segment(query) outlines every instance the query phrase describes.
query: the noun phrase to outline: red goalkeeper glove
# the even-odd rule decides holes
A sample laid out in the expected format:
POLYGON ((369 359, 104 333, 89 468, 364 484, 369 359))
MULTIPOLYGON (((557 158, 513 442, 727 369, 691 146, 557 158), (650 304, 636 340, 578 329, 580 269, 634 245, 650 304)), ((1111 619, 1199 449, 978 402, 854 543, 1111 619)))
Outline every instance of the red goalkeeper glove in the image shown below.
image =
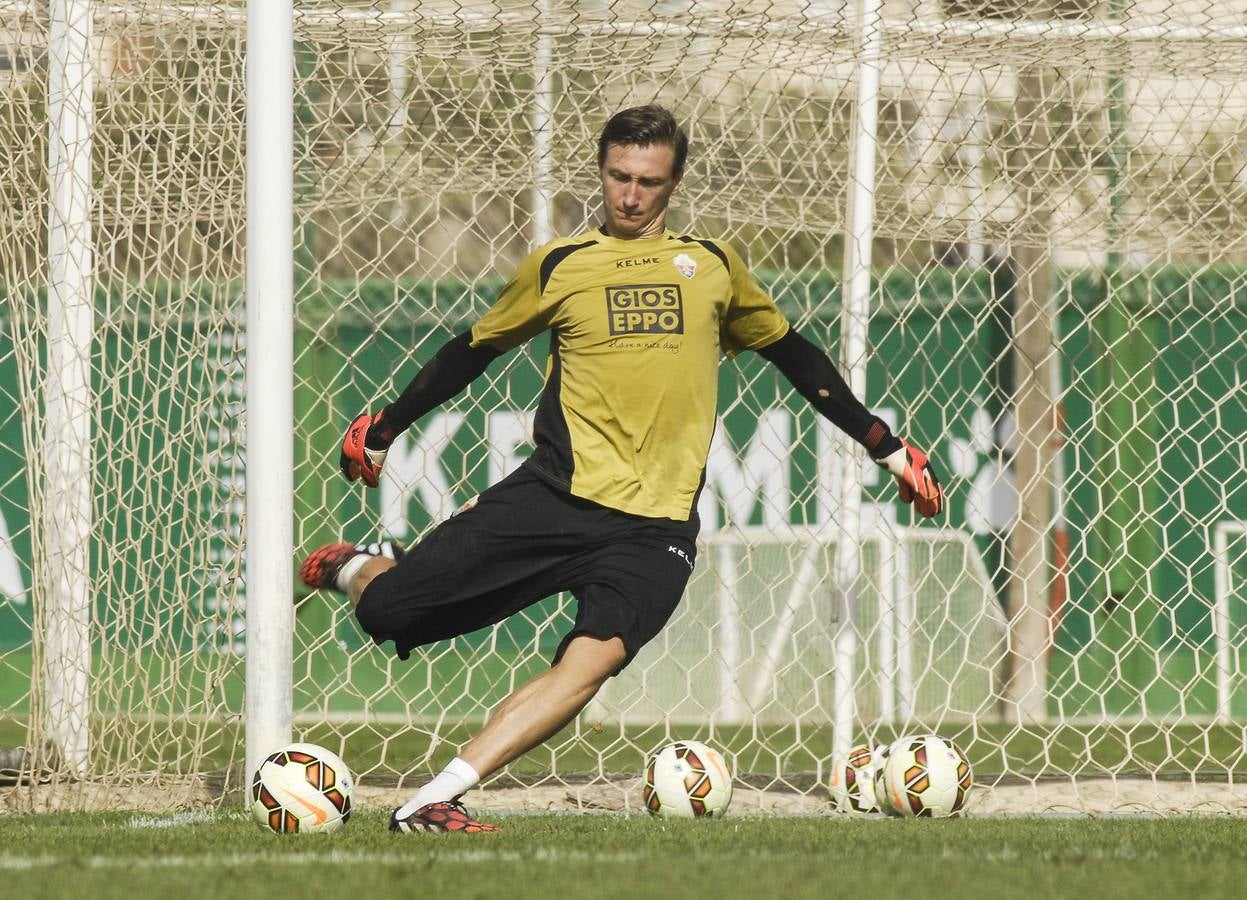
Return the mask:
POLYGON ((368 487, 377 487, 388 450, 396 436, 395 432, 382 422, 382 411, 374 415, 360 414, 349 426, 343 441, 339 464, 344 476, 351 482, 361 478, 368 487))
POLYGON ((921 515, 928 518, 936 515, 943 510, 943 491, 939 480, 931 466, 926 453, 901 439, 902 447, 885 457, 874 460, 877 464, 886 469, 897 479, 900 498, 905 503, 912 503, 921 515))

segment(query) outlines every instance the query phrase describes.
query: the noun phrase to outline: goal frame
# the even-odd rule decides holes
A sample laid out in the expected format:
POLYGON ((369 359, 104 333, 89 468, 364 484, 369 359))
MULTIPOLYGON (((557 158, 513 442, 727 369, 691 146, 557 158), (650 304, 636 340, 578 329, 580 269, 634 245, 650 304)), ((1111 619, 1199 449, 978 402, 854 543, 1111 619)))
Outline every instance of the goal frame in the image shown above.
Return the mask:
MULTIPOLYGON (((107 331, 115 322, 100 321, 99 292, 117 290, 108 280, 123 269, 93 258, 93 240, 98 243, 101 223, 112 209, 102 201, 97 211, 92 186, 93 88, 110 78, 108 65, 91 56, 104 22, 125 21, 136 27, 185 21, 230 23, 232 42, 239 44, 240 31, 245 25, 247 54, 246 68, 246 335, 238 335, 237 306, 230 307, 231 352, 235 361, 246 354, 245 705, 243 710, 245 768, 250 771, 275 746, 292 740, 296 709, 308 710, 307 695, 320 685, 315 677, 297 676, 292 597, 295 593, 291 561, 298 527, 325 520, 301 513, 297 481, 305 474, 295 453, 299 441, 299 355, 295 350, 307 320, 296 324, 294 302, 298 297, 294 274, 305 260, 296 257, 297 219, 306 210, 297 204, 292 176, 297 172, 295 137, 299 120, 299 80, 312 77, 295 69, 295 33, 301 40, 318 40, 297 30, 304 27, 328 28, 330 14, 325 8, 296 10, 293 0, 250 0, 227 7, 197 7, 182 3, 161 4, 159 8, 114 5, 105 0, 49 0, 47 118, 30 116, 49 137, 47 184, 47 329, 30 342, 31 348, 46 340, 46 357, 38 360, 41 396, 28 398, 37 427, 25 436, 31 517, 32 622, 29 647, 35 663, 28 694, 31 741, 46 739, 55 748, 48 761, 72 779, 100 773, 90 765, 107 742, 91 732, 93 714, 99 727, 111 685, 92 682, 93 672, 107 662, 108 646, 91 646, 98 629, 108 627, 110 613, 122 608, 131 599, 109 588, 127 583, 107 570, 90 572, 92 535, 108 532, 108 509, 90 504, 103 492, 91 479, 111 464, 110 474, 124 476, 133 461, 111 462, 100 449, 108 438, 108 415, 124 404, 109 404, 108 385, 98 395, 92 391, 92 354, 116 337, 107 331)), ((881 139, 878 104, 888 96, 880 97, 879 71, 889 65, 886 47, 892 39, 950 36, 965 41, 991 36, 1002 40, 1078 41, 1129 49, 1135 41, 1168 41, 1189 48, 1205 44, 1243 41, 1247 27, 1172 26, 1132 20, 1124 22, 1028 21, 990 21, 989 23, 925 18, 921 9, 910 21, 884 19, 880 0, 855 0, 841 15, 813 15, 800 24, 800 37, 831 35, 855 57, 836 72, 836 85, 843 85, 842 109, 851 110, 842 228, 828 228, 820 239, 826 244, 843 240, 842 280, 838 340, 841 367, 854 393, 865 396, 868 324, 888 315, 887 287, 871 267, 875 227, 888 236, 886 215, 875 221, 875 177, 891 144, 886 132, 881 139)), ((850 613, 854 591, 861 580, 863 549, 881 541, 900 541, 894 553, 905 553, 900 530, 889 539, 870 532, 857 513, 864 503, 857 448, 840 438, 820 446, 818 466, 839 464, 843 474, 833 492, 818 496, 819 507, 835 508, 837 555, 833 575, 844 608, 830 624, 836 660, 835 687, 812 708, 833 722, 833 749, 843 752, 864 728, 855 711, 852 691, 854 656, 863 650, 860 625, 879 628, 877 656, 889 685, 881 701, 880 723, 909 721, 911 710, 905 707, 914 678, 895 611, 882 623, 853 623, 850 613)), ((518 150, 526 156, 531 152, 531 177, 516 208, 527 220, 515 217, 521 241, 535 245, 554 237, 554 215, 560 203, 567 204, 566 187, 558 182, 561 147, 555 112, 560 100, 558 55, 568 36, 699 35, 697 22, 586 21, 584 24, 524 23, 533 40, 525 41, 513 58, 522 79, 532 72, 532 90, 526 108, 517 109, 518 150)), ((1201 520, 1198 596, 1205 596, 1215 574, 1215 595, 1211 610, 1206 603, 1187 603, 1202 610, 1197 640, 1192 638, 1197 679, 1202 682, 1198 715, 1188 717, 1221 725, 1233 725, 1233 692, 1243 690, 1232 622, 1238 587, 1236 566, 1231 566, 1230 554, 1247 531, 1231 488, 1221 488, 1219 511, 1201 520), (1207 698, 1215 684, 1215 706, 1207 698), (1210 549, 1215 565, 1205 564, 1210 549), (1212 625, 1211 653, 1207 630, 1212 625)), ((505 31, 520 21, 510 13, 489 19, 478 13, 425 17, 409 0, 388 0, 370 10, 351 8, 343 13, 351 22, 366 21, 387 28, 368 52, 385 57, 391 90, 377 105, 395 118, 380 127, 394 133, 410 127, 403 99, 419 93, 412 88, 413 72, 420 71, 420 60, 405 47, 397 26, 426 29, 441 36, 453 35, 457 28, 505 31)), ((1028 693, 1040 701, 1037 714, 1016 716, 1017 729, 1046 727, 1055 718, 1061 726, 1081 720, 1064 712, 1045 714, 1044 697, 1056 708, 1055 692, 1042 678, 1049 673, 1047 657, 1057 658, 1052 671, 1061 673, 1060 664, 1070 665, 1054 638, 1055 622, 1061 611, 1046 609, 1048 597, 1033 589, 1024 604, 1028 615, 1019 616, 1011 603, 1009 650, 1033 669, 1038 689, 1028 693)), ((1109 640, 1097 644, 1104 654, 1115 657, 1114 662, 1137 663, 1124 690, 1132 690, 1147 681, 1147 638, 1118 627, 1124 617, 1111 602, 1089 614, 1091 630, 1102 627, 1130 645, 1109 640)), ((779 43, 795 40, 792 21, 764 23, 761 19, 707 20, 708 27, 734 36, 762 35, 779 43)), ((984 190, 981 141, 993 141, 993 136, 950 137, 946 143, 965 140, 974 146, 955 145, 966 150, 967 180, 978 178, 976 191, 984 190)), ((1053 480, 1039 487, 1057 492, 1054 517, 1036 516, 1051 531, 1060 520, 1062 454, 1051 455, 1053 480)), ((719 689, 725 708, 739 708, 746 717, 749 698, 766 687, 747 687, 742 698, 725 675, 719 689)), ((984 223, 982 211, 970 210, 966 234, 976 278, 983 273, 983 244, 975 257, 975 223, 984 223)), ((1034 382, 1051 375, 1047 399, 1058 405, 1078 390, 1063 388, 1054 365, 1046 373, 1035 372, 1034 382)), ((359 402, 357 386, 377 392, 381 383, 374 371, 350 384, 350 405, 359 402)), ((748 530, 735 534, 729 529, 707 538, 711 551, 737 540, 748 540, 748 530)), ((1156 563, 1156 556, 1136 552, 1139 545, 1124 546, 1111 560, 1132 557, 1146 567, 1156 563)), ((888 579, 887 593, 904 599, 903 577, 894 566, 880 576, 888 579)), ((237 694, 231 695, 227 712, 216 711, 231 729, 239 717, 237 694)), ((723 622, 730 627, 735 615, 730 587, 724 587, 723 622)), ((968 101, 967 109, 989 96, 967 86, 956 102, 968 101)), ((1072 551, 1083 560, 1091 553, 1103 553, 1092 538, 1072 551)), ((316 634, 321 647, 338 638, 329 630, 302 623, 316 634)), ((162 577, 174 577, 188 569, 160 569, 149 583, 155 591, 162 577)), ((942 422, 960 428, 960 410, 945 407, 942 422)), ((919 441, 941 426, 918 418, 919 441)), ((729 636, 722 646, 726 670, 733 653, 740 652, 729 636)), ((996 433, 994 449, 1003 458, 1014 451, 996 433)), ((1110 347, 1120 340, 1122 349, 1130 349, 1120 335, 1094 335, 1110 347)), ((1122 102, 1119 90, 1105 87, 1105 104, 1122 102)), ((1080 602, 1093 592, 1083 583, 1070 590, 1080 602)), ((1093 665, 1091 648, 1073 661, 1074 666, 1093 665)), ((887 177, 880 177, 880 203, 887 205, 887 177)), ((752 223, 731 231, 733 238, 747 238, 752 223)), ((125 687, 141 694, 143 672, 125 687)), ((152 717, 176 717, 167 708, 151 709, 152 717)), ((236 755, 228 758, 230 777, 242 762, 236 755)), ((1119 566, 1109 573, 1097 560, 1100 574, 1119 575, 1128 571, 1119 566)), ((1070 678, 1080 686, 1089 684, 1074 667, 1070 678)), ((1101 714, 1125 722, 1134 712, 1101 714)), ((337 451, 318 438, 318 454, 337 451)), ((783 532, 767 526, 767 538, 783 539, 783 532)), ((553 6, 540 0, 537 15, 547 15, 553 6)), ((1135 277, 1129 263, 1121 262, 1127 281, 1135 277)), ((45 284, 21 287, 35 297, 45 284)), ((1091 399, 1099 401, 1107 389, 1094 388, 1091 399)), ((940 455, 941 472, 955 454, 940 455)), ((472 303, 484 297, 474 281, 472 303)), ((967 471, 957 471, 952 484, 968 478, 967 471)), ((305 713, 299 717, 300 726, 319 713, 305 713)), ((953 488, 954 519, 961 500, 953 488)), ((335 615, 320 609, 313 612, 323 620, 335 615)), ((938 242, 923 231, 915 240, 938 242)), ((358 285, 372 275, 353 273, 358 285)), ((1035 570, 1060 568, 1041 561, 1035 570)), ((441 277, 440 270, 429 269, 429 280, 441 277)), ((236 143, 242 129, 234 129, 229 139, 236 143)), ((108 102, 100 103, 101 114, 107 119, 108 102)), ((230 278, 237 279, 242 271, 235 264, 230 278)), ((1054 346, 1063 347, 1063 338, 1058 330, 1054 346)), ((1127 302, 1110 296, 1104 305, 1127 302)), ((231 172, 241 175, 241 167, 231 162, 231 172)), ((29 12, 33 5, 8 4, 29 12)), ((1118 275, 1108 278, 1110 295, 1118 275)), ((906 411, 923 409, 921 399, 906 411)), ((797 467, 806 466, 804 447, 797 467)), ((1145 703, 1140 720, 1150 720, 1145 703)), ((1113 496, 1114 486, 1105 486, 1105 495, 1113 496)), ((1122 135, 1107 138, 1114 147, 1122 135)), ((820 261, 819 270, 836 268, 820 261)), ((1097 524, 1113 517, 1102 513, 1097 524)), ((952 440, 969 447, 959 435, 952 440)), ((485 715, 484 704, 473 715, 485 715)), ((150 769, 134 773, 144 778, 150 769)))
POLYGON ((294 436, 294 148, 294 73, 293 0, 247 0, 246 195, 247 199, 246 296, 247 469, 246 478, 247 549, 245 772, 254 772, 265 755, 291 741, 293 724, 293 596, 294 436))

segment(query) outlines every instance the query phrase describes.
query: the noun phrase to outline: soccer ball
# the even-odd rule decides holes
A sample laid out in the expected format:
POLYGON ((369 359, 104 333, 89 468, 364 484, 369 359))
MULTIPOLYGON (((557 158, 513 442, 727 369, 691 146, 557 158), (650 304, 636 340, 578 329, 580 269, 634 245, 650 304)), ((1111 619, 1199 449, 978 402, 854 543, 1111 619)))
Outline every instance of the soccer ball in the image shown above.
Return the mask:
POLYGON ((251 810, 261 827, 279 833, 307 833, 336 831, 345 823, 351 814, 353 779, 348 769, 339 756, 320 746, 308 743, 294 743, 268 756, 260 765, 254 775, 251 786, 251 810))
POLYGON ((963 810, 972 786, 971 767, 965 755, 951 740, 933 734, 905 737, 894 743, 883 771, 883 778, 893 806, 900 815, 911 817, 943 817, 956 815, 963 810))
POLYGON ((722 754, 702 743, 690 740, 677 742, 661 749, 648 761, 642 797, 645 807, 652 815, 669 818, 722 817, 726 812, 732 798, 732 782, 730 772, 722 754))
POLYGON ((873 755, 869 745, 854 746, 845 757, 838 754, 833 756, 831 778, 831 795, 833 806, 837 811, 847 813, 863 813, 873 811, 878 805, 875 793, 873 755))
POLYGON ((893 806, 884 775, 884 769, 892 751, 894 744, 885 744, 875 748, 872 752, 871 766, 872 782, 877 809, 890 816, 898 816, 902 814, 893 806))

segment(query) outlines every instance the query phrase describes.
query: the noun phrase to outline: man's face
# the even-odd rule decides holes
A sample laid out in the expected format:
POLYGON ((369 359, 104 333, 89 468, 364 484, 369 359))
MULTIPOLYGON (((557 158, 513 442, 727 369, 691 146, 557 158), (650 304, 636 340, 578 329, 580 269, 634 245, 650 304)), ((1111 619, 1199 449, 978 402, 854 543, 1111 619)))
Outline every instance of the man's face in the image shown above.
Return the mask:
POLYGON ((656 236, 662 233, 669 199, 681 180, 674 172, 674 149, 661 143, 644 146, 609 144, 600 174, 603 190, 607 229, 612 236, 627 239, 656 236))

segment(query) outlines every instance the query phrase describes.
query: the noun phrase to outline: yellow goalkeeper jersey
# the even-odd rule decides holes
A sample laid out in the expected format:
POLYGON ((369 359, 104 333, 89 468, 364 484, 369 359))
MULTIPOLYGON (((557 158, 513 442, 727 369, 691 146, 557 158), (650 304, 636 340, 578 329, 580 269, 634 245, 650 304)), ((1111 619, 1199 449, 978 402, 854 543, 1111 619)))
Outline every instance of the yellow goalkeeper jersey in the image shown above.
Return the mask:
POLYGON ((701 485, 716 418, 719 354, 764 347, 784 336, 790 325, 750 274, 739 255, 725 243, 666 231, 656 238, 623 240, 598 230, 548 243, 524 259, 492 308, 472 328, 472 346, 486 345, 505 352, 546 330, 551 334, 546 380, 535 419, 535 450, 528 463, 543 479, 575 496, 632 514, 685 521, 691 517, 701 485))

